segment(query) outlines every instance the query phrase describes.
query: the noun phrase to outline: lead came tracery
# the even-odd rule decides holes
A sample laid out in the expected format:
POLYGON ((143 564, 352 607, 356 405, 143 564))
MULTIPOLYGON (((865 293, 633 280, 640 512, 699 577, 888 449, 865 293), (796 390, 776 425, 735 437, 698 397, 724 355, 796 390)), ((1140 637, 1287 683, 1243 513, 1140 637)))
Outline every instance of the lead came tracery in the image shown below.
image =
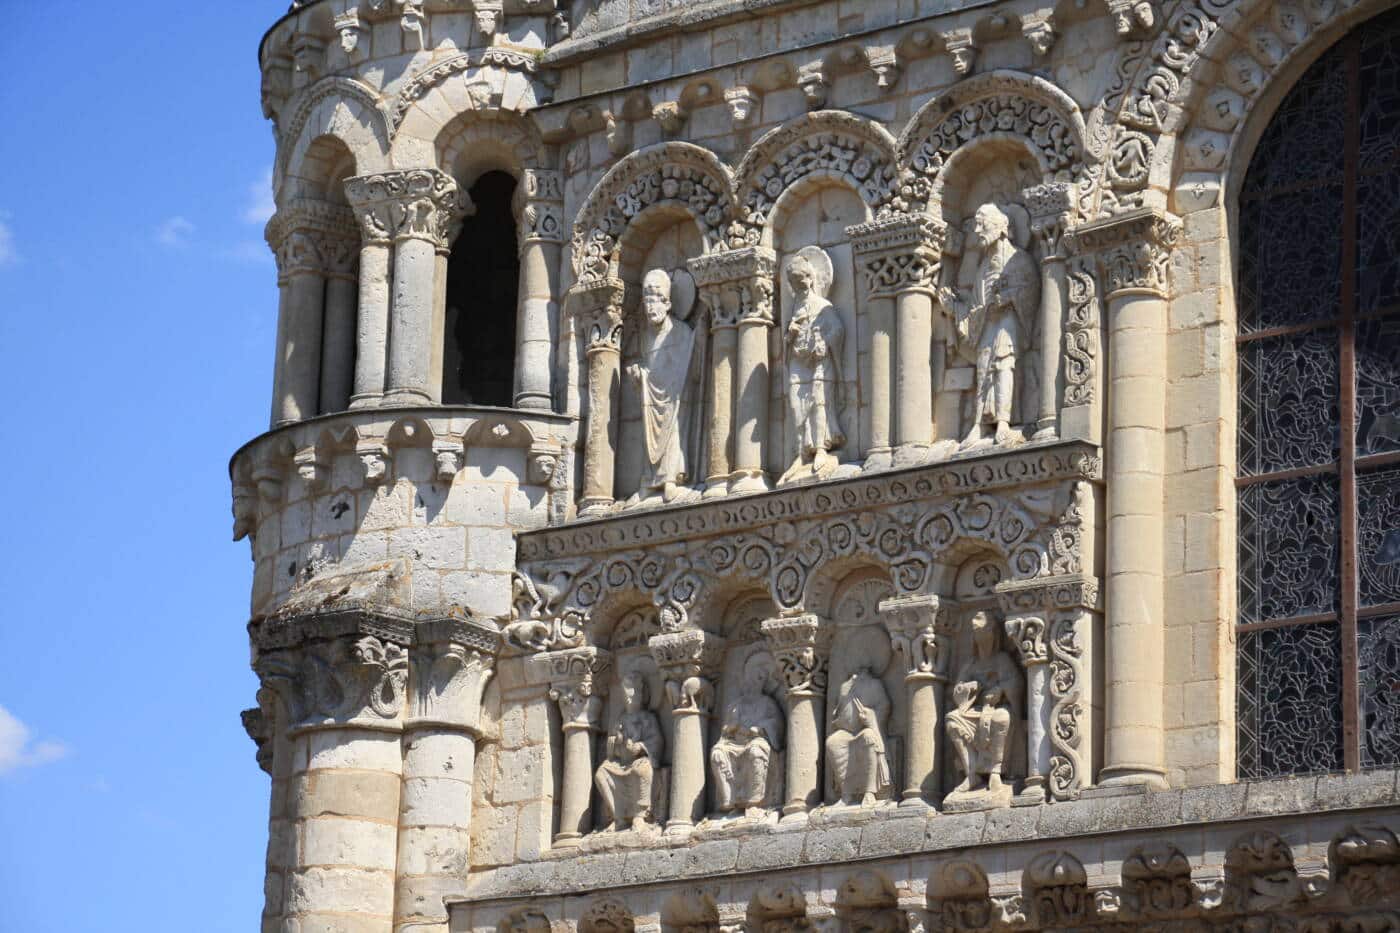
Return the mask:
POLYGON ((1350 769, 1400 760, 1393 697, 1397 693, 1396 628, 1385 620, 1400 608, 1400 435, 1400 258, 1400 150, 1393 127, 1400 122, 1400 15, 1391 14, 1341 42, 1314 64, 1286 97, 1260 142, 1241 195, 1239 386, 1239 765, 1243 777, 1350 769))

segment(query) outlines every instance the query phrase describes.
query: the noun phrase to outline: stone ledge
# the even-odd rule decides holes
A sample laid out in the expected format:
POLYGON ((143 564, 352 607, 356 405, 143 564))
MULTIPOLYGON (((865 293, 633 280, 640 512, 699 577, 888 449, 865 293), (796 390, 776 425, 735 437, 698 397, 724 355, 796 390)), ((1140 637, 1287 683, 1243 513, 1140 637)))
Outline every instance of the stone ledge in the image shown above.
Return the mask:
POLYGON ((1181 831, 1194 827, 1296 816, 1344 815, 1350 810, 1400 806, 1400 769, 1390 768, 1355 774, 1254 781, 960 814, 908 814, 891 807, 876 808, 864 819, 825 825, 781 826, 746 836, 707 837, 703 828, 687 837, 663 837, 648 848, 606 852, 552 851, 542 861, 512 865, 469 875, 466 901, 503 900, 546 892, 558 896, 619 887, 928 853, 949 853, 975 846, 1033 842, 1048 845, 1057 840, 1158 830, 1181 831))

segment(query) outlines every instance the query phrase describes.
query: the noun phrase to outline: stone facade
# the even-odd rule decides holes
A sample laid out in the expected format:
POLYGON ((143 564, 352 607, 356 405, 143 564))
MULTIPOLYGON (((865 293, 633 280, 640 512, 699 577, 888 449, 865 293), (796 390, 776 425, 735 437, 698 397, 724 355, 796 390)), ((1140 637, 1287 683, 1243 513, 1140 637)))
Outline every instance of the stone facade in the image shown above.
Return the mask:
POLYGON ((250 637, 261 690, 244 720, 271 781, 264 931, 709 930, 1400 929, 1400 795, 1396 772, 1346 758, 1346 772, 1237 782, 1236 470, 1239 205, 1245 170, 1280 101, 1313 61, 1394 0, 942 0, 306 0, 271 28, 260 49, 263 109, 277 132, 276 215, 268 226, 280 294, 271 427, 232 458, 234 535, 253 547, 250 637), (505 403, 443 404, 452 342, 470 372, 475 346, 502 327, 515 334, 505 403), (464 249, 483 238, 515 243, 519 278, 455 292, 464 249), (511 228, 481 229, 488 175, 513 186, 511 228))

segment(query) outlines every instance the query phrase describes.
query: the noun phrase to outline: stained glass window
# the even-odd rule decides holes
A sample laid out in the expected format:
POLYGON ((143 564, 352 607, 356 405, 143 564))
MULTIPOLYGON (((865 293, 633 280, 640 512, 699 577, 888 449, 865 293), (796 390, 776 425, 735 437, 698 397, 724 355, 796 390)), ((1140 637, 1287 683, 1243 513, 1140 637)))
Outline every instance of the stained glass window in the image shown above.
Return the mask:
POLYGON ((1324 54, 1291 89, 1263 135, 1241 190, 1239 233, 1238 717, 1239 775, 1247 778, 1400 764, 1400 11, 1365 24, 1324 54))

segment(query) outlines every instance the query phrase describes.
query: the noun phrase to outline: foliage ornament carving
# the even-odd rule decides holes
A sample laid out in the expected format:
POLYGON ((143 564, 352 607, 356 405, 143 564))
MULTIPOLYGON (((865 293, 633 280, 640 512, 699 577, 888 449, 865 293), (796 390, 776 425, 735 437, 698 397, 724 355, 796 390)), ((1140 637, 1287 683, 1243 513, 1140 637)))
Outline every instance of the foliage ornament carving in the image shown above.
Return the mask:
POLYGON ((881 620, 890 635, 891 647, 898 656, 904 660, 906 678, 925 678, 946 679, 956 632, 952 611, 956 607, 932 594, 882 600, 879 605, 881 620))
POLYGON ((277 694, 288 714, 288 720, 292 728, 362 720, 395 720, 402 710, 408 674, 408 653, 404 645, 372 635, 344 637, 314 644, 297 651, 272 651, 258 660, 256 669, 264 685, 277 694))
POLYGON ((1157 842, 1139 847, 1124 861, 1122 869, 1123 891, 1122 915, 1145 919, 1156 919, 1182 916, 1192 908, 1195 898, 1189 861, 1181 851, 1170 844, 1157 842))
POLYGON ((673 712, 710 714, 714 701, 713 674, 718 668, 722 658, 724 641, 717 636, 698 629, 655 635, 649 641, 649 649, 664 677, 666 694, 673 712))
POLYGON ((346 207, 315 199, 303 198, 293 202, 277 212, 265 227, 265 238, 275 254, 280 280, 303 274, 325 275, 342 274, 346 266, 358 258, 358 234, 353 213, 346 207))
POLYGON ((1224 909, 1245 913, 1275 909, 1289 905, 1301 898, 1301 888, 1290 847, 1279 837, 1270 831, 1256 830, 1238 839, 1226 854, 1224 909))
POLYGON ((709 252, 723 246, 725 232, 733 218, 733 191, 728 171, 710 151, 688 143, 670 142, 640 150, 624 158, 606 174, 590 195, 574 227, 572 249, 578 283, 587 285, 615 275, 619 242, 628 225, 642 213, 654 207, 670 205, 685 209, 695 220, 709 252))
POLYGON ((1065 312, 1063 357, 1065 382, 1064 403, 1066 407, 1092 404, 1095 397, 1095 384, 1098 362, 1098 346, 1101 316, 1095 262, 1090 257, 1075 257, 1067 263, 1067 304, 1065 312))
POLYGON ((460 191, 451 176, 433 169, 416 169, 354 177, 346 180, 346 194, 360 222, 367 242, 384 242, 418 239, 431 243, 439 250, 449 249, 459 223, 473 209, 465 193, 460 191))
POLYGON ((742 219, 728 234, 730 247, 753 246, 771 241, 773 212, 783 192, 809 177, 835 177, 847 182, 859 195, 875 217, 882 217, 897 209, 896 141, 881 125, 841 111, 816 111, 766 133, 750 150, 736 172, 742 219))
POLYGON ((1093 899, 1088 891, 1086 874, 1083 865, 1071 854, 1059 852, 1049 852, 1036 857, 1026 868, 1024 886, 1030 892, 1035 916, 1041 925, 1047 927, 1074 927, 1082 924, 1093 915, 1093 899))
POLYGON ((492 673, 499 642, 498 632, 495 624, 470 618, 455 618, 422 623, 412 652, 413 674, 413 693, 412 720, 444 723, 474 730, 479 729, 482 697, 492 673))
POLYGON ((1085 128, 1077 107, 1065 93, 1043 79, 1012 71, 998 70, 959 83, 923 106, 898 142, 903 172, 900 193, 911 209, 936 213, 941 199, 942 174, 951 159, 963 146, 985 137, 1013 138, 1024 142, 1037 159, 1046 180, 1071 181, 1083 171, 1086 163, 1085 128))
POLYGON ((1169 297, 1171 252, 1181 238, 1182 225, 1176 218, 1153 209, 1142 208, 1079 226, 1072 232, 1073 246, 1078 254, 1096 256, 1107 300, 1123 292, 1143 292, 1163 297, 1169 297))
POLYGON ((946 228, 941 221, 928 214, 892 214, 881 219, 847 228, 869 298, 893 297, 901 293, 917 291, 934 294, 939 279, 946 228))
POLYGON ((524 207, 521 213, 522 223, 521 242, 563 242, 563 209, 562 176, 558 171, 541 169, 525 169, 523 176, 524 207))
POLYGON ((1378 904, 1400 891, 1400 844, 1394 832, 1378 824, 1364 823, 1350 828, 1332 842, 1329 851, 1329 861, 1334 867, 1338 882, 1356 905, 1378 904))
POLYGON ((718 320, 732 312, 738 320, 756 322, 769 325, 773 323, 774 278, 776 270, 776 254, 768 247, 754 246, 713 253, 690 260, 687 266, 698 288, 701 300, 709 310, 712 320, 718 320))

